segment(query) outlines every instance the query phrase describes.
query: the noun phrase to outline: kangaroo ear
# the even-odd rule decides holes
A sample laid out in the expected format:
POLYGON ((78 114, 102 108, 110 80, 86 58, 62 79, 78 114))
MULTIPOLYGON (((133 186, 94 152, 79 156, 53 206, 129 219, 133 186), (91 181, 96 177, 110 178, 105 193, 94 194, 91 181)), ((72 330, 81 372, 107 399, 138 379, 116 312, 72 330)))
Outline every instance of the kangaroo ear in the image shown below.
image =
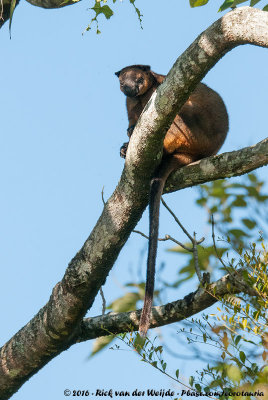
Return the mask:
POLYGON ((160 74, 154 73, 156 72, 151 71, 151 75, 153 76, 157 83, 158 82, 160 85, 164 80, 165 76, 160 74))
POLYGON ((121 72, 121 70, 117 72, 115 72, 115 74, 118 78, 121 72))

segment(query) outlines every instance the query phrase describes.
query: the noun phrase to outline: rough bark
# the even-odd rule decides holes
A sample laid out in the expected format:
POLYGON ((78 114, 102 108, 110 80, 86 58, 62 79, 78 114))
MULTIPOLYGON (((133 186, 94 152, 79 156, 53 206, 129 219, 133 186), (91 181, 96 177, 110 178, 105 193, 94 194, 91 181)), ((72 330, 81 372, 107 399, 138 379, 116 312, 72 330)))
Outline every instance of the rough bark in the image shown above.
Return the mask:
MULTIPOLYGON (((81 320, 92 304, 100 287, 105 281, 122 247, 141 216, 147 204, 149 183, 153 172, 161 159, 162 142, 169 125, 180 108, 196 85, 224 54, 239 44, 251 43, 259 46, 268 47, 268 13, 254 9, 243 7, 230 12, 216 22, 202 34, 193 43, 176 62, 164 82, 154 94, 137 124, 129 146, 124 170, 117 188, 105 206, 103 212, 91 234, 83 246, 70 263, 62 280, 55 287, 48 302, 33 319, 2 347, 0 365, 0 400, 8 399, 30 377, 55 356, 72 345, 81 335, 81 320)), ((221 177, 244 173, 267 163, 267 140, 257 145, 260 152, 257 157, 253 156, 250 163, 243 164, 237 157, 243 157, 243 153, 235 152, 205 160, 178 171, 170 180, 170 191, 221 177), (174 183, 174 176, 181 180, 178 185, 174 183), (190 169, 191 178, 184 177, 190 169)), ((254 150, 246 150, 249 159, 254 150)))
POLYGON ((193 181, 195 185, 206 182, 224 178, 228 178, 241 175, 268 164, 268 137, 262 141, 252 146, 247 147, 237 151, 223 153, 219 155, 201 160, 190 165, 173 173, 167 182, 164 192, 167 193, 193 186, 193 181))

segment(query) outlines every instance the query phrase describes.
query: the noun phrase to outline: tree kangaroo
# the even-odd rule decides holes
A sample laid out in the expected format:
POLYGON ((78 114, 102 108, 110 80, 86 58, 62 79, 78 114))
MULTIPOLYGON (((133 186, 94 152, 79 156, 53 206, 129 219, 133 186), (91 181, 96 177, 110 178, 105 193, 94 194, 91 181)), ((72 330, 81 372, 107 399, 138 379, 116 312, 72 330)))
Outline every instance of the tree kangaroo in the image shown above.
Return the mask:
MULTIPOLYGON (((147 263, 147 273, 144 304, 140 320, 139 331, 142 336, 146 336, 150 323, 150 316, 154 290, 155 266, 158 236, 160 200, 166 180, 171 173, 175 170, 200 159, 216 154, 225 140, 228 130, 228 114, 223 101, 219 95, 203 83, 199 83, 177 115, 166 134, 163 144, 163 158, 151 182, 150 190, 149 213, 150 224, 149 235, 149 247, 147 263)), ((152 94, 163 81, 165 77, 152 71, 149 65, 133 65, 126 67, 115 73, 119 77, 121 90, 127 97, 127 108, 129 124, 127 132, 130 138, 137 121, 152 94)), ((128 144, 124 143, 120 150, 120 155, 125 158, 128 144)))

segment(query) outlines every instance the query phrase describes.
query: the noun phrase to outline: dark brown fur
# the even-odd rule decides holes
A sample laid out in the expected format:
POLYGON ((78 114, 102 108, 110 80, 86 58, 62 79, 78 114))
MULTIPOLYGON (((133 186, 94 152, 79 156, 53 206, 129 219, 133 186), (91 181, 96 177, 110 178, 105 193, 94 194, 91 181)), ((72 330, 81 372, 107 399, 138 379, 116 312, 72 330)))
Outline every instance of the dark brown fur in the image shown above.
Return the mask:
MULTIPOLYGON (((224 104, 220 96, 214 91, 200 82, 176 116, 164 139, 163 148, 163 158, 157 173, 151 182, 149 207, 150 215, 149 253, 148 254, 145 299, 139 326, 140 333, 145 336, 149 327, 154 288, 155 265, 158 234, 160 200, 166 180, 171 172, 195 161, 217 153, 225 140, 228 130, 228 115, 224 104)), ((137 121, 152 94, 163 81, 166 76, 157 74, 151 71, 149 66, 139 65, 132 65, 124 68, 115 74, 119 77, 121 90, 127 97, 127 109, 129 122, 128 135, 130 137, 137 121)), ((128 143, 124 143, 121 149, 121 156, 125 157, 128 143)))

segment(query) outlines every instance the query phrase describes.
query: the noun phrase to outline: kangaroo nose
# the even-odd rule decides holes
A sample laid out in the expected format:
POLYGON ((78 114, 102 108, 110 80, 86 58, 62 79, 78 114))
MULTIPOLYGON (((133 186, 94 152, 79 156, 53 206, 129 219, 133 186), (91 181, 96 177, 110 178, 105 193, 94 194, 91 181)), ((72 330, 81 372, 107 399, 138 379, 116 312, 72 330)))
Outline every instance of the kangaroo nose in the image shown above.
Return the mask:
POLYGON ((123 86, 123 91, 125 95, 131 97, 136 96, 137 92, 136 89, 130 86, 126 85, 123 86))

